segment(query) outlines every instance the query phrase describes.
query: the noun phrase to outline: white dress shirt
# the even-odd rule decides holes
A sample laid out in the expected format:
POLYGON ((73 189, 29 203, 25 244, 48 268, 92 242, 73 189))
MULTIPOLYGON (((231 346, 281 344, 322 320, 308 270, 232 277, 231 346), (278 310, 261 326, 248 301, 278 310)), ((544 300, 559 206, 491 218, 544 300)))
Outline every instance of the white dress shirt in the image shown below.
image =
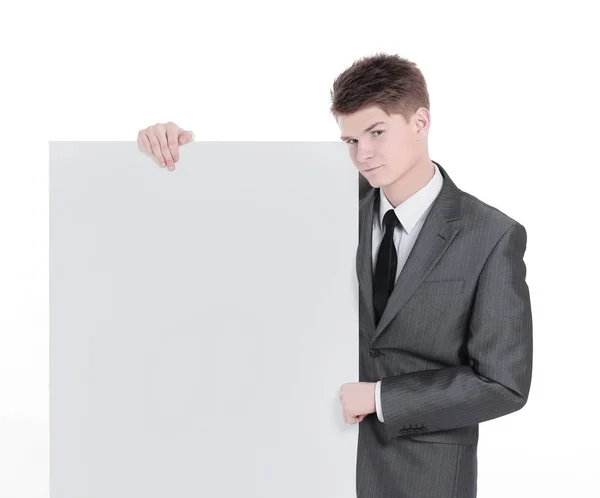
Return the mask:
MULTIPOLYGON (((438 195, 442 187, 443 179, 438 167, 432 162, 434 173, 429 182, 418 191, 395 208, 395 213, 402 225, 402 229, 398 224, 394 229, 393 239, 397 254, 398 263, 396 275, 397 279, 404 265, 435 199, 438 195)), ((384 215, 392 207, 381 188, 378 216, 374 216, 372 238, 373 275, 376 265, 377 253, 383 237, 382 229, 384 215)), ((384 422, 381 404, 381 381, 377 381, 375 389, 375 399, 377 416, 380 422, 384 422)))

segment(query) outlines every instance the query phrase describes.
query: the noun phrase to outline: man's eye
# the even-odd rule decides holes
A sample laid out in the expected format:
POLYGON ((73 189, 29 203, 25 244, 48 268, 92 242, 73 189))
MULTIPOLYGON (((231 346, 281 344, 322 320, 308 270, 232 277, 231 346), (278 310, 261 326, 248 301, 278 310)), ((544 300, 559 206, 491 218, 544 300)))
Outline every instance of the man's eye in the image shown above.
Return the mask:
MULTIPOLYGON (((384 130, 373 130, 372 133, 384 133, 384 130)), ((355 139, 350 139, 345 142, 348 144, 353 144, 355 139)), ((378 134, 377 136, 379 136, 378 134)))

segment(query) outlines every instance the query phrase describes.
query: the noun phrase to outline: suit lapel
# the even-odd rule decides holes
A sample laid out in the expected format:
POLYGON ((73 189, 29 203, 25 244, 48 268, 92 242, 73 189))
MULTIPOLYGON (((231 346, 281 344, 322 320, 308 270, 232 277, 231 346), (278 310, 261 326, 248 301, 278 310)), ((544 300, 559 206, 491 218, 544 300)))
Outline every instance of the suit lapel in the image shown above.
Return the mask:
POLYGON ((375 328, 373 298, 372 239, 373 221, 379 199, 379 189, 373 189, 363 199, 360 204, 359 221, 360 238, 357 259, 357 275, 361 290, 361 295, 365 302, 369 315, 368 320, 371 325, 367 338, 369 343, 373 342, 385 329, 421 284, 443 255, 460 229, 448 222, 460 218, 460 199, 459 190, 442 167, 436 163, 444 179, 441 191, 435 200, 395 285, 379 324, 375 328))

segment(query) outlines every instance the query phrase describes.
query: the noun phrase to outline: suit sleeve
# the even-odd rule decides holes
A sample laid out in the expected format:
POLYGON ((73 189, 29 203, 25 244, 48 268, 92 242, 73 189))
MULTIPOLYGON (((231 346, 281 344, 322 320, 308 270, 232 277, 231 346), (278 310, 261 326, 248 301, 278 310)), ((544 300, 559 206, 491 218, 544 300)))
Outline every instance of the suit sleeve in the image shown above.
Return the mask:
POLYGON ((517 411, 524 406, 528 398, 532 374, 532 356, 533 352, 532 319, 529 290, 526 281, 526 267, 523 259, 526 247, 527 235, 524 227, 518 222, 506 231, 490 253, 478 279, 469 326, 467 343, 469 364, 432 370, 419 371, 383 378, 381 385, 381 402, 385 429, 389 439, 404 435, 406 427, 420 426, 423 432, 432 432, 473 425, 517 411))

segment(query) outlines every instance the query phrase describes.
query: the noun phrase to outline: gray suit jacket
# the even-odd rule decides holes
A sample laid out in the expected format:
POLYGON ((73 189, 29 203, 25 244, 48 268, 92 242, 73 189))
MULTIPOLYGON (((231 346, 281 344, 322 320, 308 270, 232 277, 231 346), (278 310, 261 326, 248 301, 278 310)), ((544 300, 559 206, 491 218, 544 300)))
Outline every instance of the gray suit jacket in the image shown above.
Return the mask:
POLYGON ((443 186, 430 211, 397 281, 379 325, 374 324, 372 254, 372 226, 380 189, 372 189, 360 200, 357 269, 359 288, 359 380, 366 383, 381 380, 381 401, 384 423, 379 422, 375 414, 368 415, 359 425, 357 472, 357 497, 362 498, 468 498, 476 497, 478 424, 519 410, 527 402, 532 374, 532 318, 524 257, 527 235, 523 226, 497 209, 458 188, 437 162, 444 179, 443 186))

